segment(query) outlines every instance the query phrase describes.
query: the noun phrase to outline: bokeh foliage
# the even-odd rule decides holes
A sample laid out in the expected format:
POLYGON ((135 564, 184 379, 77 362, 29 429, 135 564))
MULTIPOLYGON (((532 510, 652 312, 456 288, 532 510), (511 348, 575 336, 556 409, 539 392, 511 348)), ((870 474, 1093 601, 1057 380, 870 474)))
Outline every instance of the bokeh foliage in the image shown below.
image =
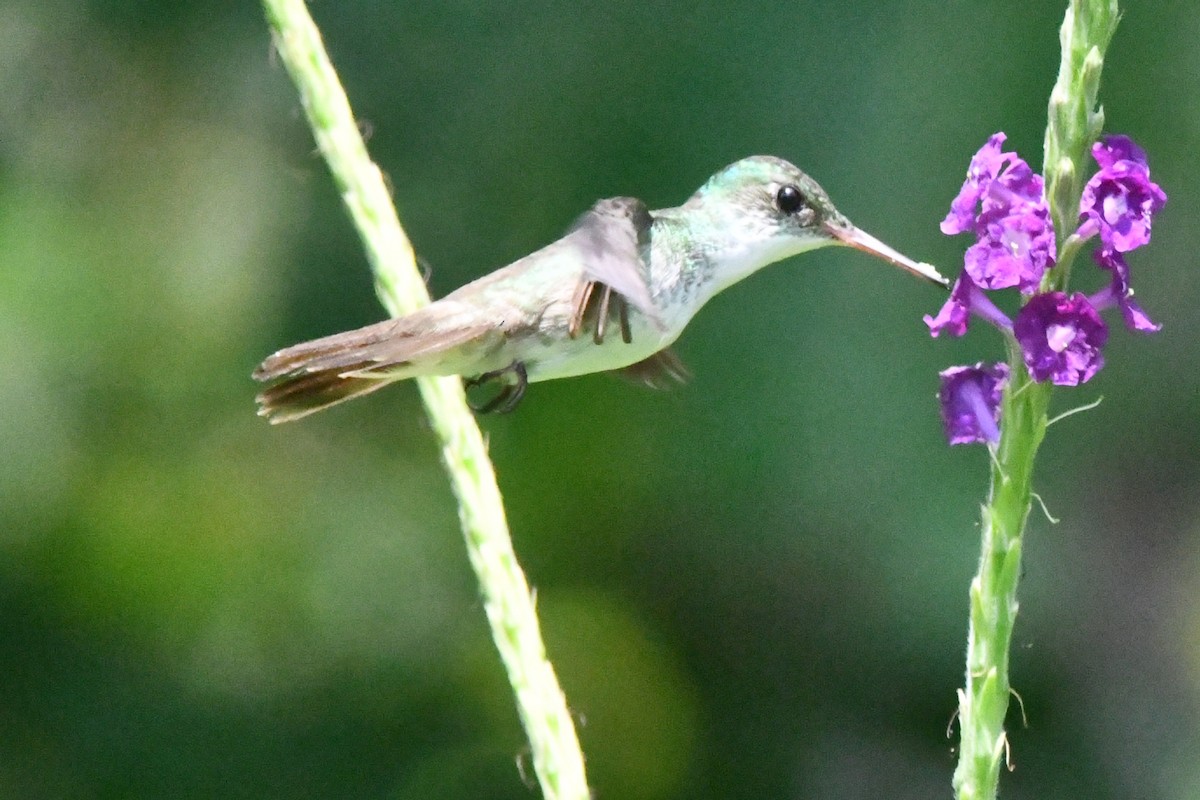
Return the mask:
MULTIPOLYGON (((253 3, 11 0, 0 9, 0 666, 0 797, 529 797, 516 772, 523 740, 468 572, 449 493, 412 387, 392 389, 300 424, 271 429, 254 416, 249 369, 273 348, 380 318, 365 262, 253 3)), ((696 378, 673 393, 653 393, 601 375, 533 387, 518 414, 485 420, 519 552, 537 591, 550 648, 580 726, 599 798, 948 797, 952 744, 944 736, 960 674, 985 453, 943 446, 932 398, 937 368, 1000 355, 1000 343, 983 330, 960 342, 930 341, 918 317, 940 304, 928 288, 855 253, 822 251, 773 268, 722 295, 703 311, 678 347, 696 378)), ((672 206, 724 163, 758 151, 791 158, 816 176, 852 220, 902 250, 955 272, 965 244, 936 230, 972 152, 998 128, 1031 163, 1038 164, 1062 8, 1038 3, 904 3, 315 3, 313 10, 438 295, 553 238, 597 197, 625 194, 672 206)), ((1018 771, 1006 781, 1006 798, 1200 797, 1200 335, 1193 270, 1200 163, 1200 5, 1150 0, 1130 5, 1109 52, 1101 95, 1110 129, 1134 135, 1171 200, 1133 266, 1139 299, 1165 330, 1153 339, 1114 333, 1106 371, 1060 403, 1106 400, 1050 430, 1037 488, 1061 523, 1032 522, 1013 670, 1030 725, 1010 724, 1018 771)))

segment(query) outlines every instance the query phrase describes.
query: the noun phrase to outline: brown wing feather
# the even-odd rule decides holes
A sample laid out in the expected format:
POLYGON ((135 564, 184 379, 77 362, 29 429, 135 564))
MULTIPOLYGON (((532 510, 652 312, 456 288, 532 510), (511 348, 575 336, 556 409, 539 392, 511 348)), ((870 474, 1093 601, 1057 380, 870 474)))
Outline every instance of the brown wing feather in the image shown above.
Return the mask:
MULTIPOLYGON (((620 311, 626 301, 661 327, 658 311, 653 304, 643 253, 648 244, 653 220, 644 203, 635 198, 619 197, 599 201, 574 224, 564 240, 573 244, 584 268, 574 300, 574 311, 568 333, 572 338, 578 334, 586 311, 593 298, 599 298, 601 309, 596 319, 596 342, 602 344, 612 292, 618 295, 614 308, 620 311), (592 291, 597 284, 604 289, 600 292, 592 291)), ((622 336, 627 339, 628 323, 622 321, 622 336)))

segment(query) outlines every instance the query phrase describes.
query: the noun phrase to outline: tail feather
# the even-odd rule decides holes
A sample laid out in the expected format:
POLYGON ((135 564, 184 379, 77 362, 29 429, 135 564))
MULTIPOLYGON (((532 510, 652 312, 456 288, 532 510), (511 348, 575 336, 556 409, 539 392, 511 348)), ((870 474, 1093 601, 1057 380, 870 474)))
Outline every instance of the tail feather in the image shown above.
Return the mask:
POLYGON ((296 420, 350 399, 370 393, 396 380, 385 376, 365 376, 361 374, 347 374, 340 370, 326 370, 319 372, 301 374, 263 390, 256 399, 260 407, 258 413, 274 424, 296 420))
POLYGON ((253 373, 255 380, 275 383, 258 394, 259 414, 277 423, 298 419, 346 400, 372 392, 396 380, 437 371, 435 356, 463 344, 497 332, 493 325, 467 325, 434 327, 428 318, 419 313, 400 319, 385 321, 356 330, 332 335, 283 349, 266 358, 253 373))
MULTIPOLYGON (((254 371, 253 376, 258 381, 270 381, 298 372, 310 372, 360 364, 365 360, 375 360, 363 357, 369 350, 395 337, 404 337, 404 332, 399 323, 403 320, 387 320, 355 330, 331 335, 283 349, 267 357, 254 371)), ((409 334, 408 339, 416 338, 409 334)))

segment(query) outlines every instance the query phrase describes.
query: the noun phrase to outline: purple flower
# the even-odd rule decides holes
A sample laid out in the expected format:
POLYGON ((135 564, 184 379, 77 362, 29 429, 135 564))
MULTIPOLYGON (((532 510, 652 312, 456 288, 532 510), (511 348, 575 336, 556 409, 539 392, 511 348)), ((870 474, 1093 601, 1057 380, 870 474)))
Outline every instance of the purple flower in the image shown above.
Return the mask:
POLYGON ((1054 234, 1044 205, 1024 204, 1000 217, 986 213, 980 216, 980 228, 978 242, 969 249, 965 256, 965 270, 981 286, 990 290, 1017 286, 1026 294, 1036 291, 1047 268, 1053 261, 1054 234))
POLYGON ((1046 269, 1054 262, 1054 234, 1043 192, 1043 179, 1015 154, 1000 151, 1006 135, 997 132, 973 157, 966 180, 941 226, 943 232, 949 235, 973 230, 978 242, 968 250, 965 262, 967 272, 975 283, 986 290, 1018 286, 1026 294, 1036 290, 1046 269))
POLYGON ((947 235, 953 235, 974 229, 976 207, 989 186, 996 178, 1003 167, 1012 163, 1017 157, 1015 153, 1003 153, 1000 149, 1007 136, 1002 132, 998 132, 991 137, 972 159, 967 172, 967 178, 958 195, 952 202, 950 212, 941 224, 941 231, 947 235))
POLYGON ((1054 384, 1074 386, 1088 381, 1104 364, 1102 349, 1108 337, 1107 328, 1097 311, 1082 293, 1067 295, 1060 291, 1033 296, 1016 316, 1013 332, 1022 349, 1026 365, 1032 377, 1038 382, 1050 379, 1054 384))
POLYGON ((1101 169, 1087 182, 1081 199, 1080 214, 1085 220, 1083 229, 1086 234, 1097 228, 1105 248, 1119 252, 1127 252, 1149 242, 1152 216, 1164 206, 1167 198, 1159 186, 1150 180, 1146 154, 1129 137, 1114 135, 1094 144, 1092 152, 1101 169))
POLYGON ((957 280, 948 299, 936 316, 924 315, 924 321, 929 327, 932 336, 936 338, 943 332, 947 332, 956 337, 962 337, 967 331, 970 317, 972 313, 976 314, 1000 328, 1011 330, 1012 322, 984 293, 972 280, 969 274, 963 273, 957 280))
POLYGON ((951 445, 984 442, 996 443, 999 439, 998 426, 1002 393, 1009 376, 1008 365, 1001 363, 988 365, 981 362, 973 366, 952 367, 940 373, 941 385, 938 395, 946 435, 951 445))
POLYGON ((1129 268, 1120 252, 1113 250, 1102 248, 1093 252, 1093 259, 1103 268, 1111 272, 1112 278, 1109 286, 1090 296, 1089 301, 1095 309, 1102 310, 1116 304, 1119 308, 1128 329, 1144 332, 1157 332, 1162 326, 1153 322, 1133 299, 1133 291, 1129 284, 1129 268))

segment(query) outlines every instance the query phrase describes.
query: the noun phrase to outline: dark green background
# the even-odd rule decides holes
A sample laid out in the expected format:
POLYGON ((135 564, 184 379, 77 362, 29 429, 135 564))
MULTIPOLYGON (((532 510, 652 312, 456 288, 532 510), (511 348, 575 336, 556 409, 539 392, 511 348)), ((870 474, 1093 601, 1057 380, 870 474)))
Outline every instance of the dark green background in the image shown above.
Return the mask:
MULTIPOLYGON (((272 349, 381 318, 363 255, 253 2, 7 0, 0 8, 0 789, 2 797, 531 798, 513 762, 526 759, 521 731, 485 626, 436 448, 412 386, 400 386, 296 425, 272 429, 254 415, 251 368, 272 349)), ((954 743, 945 736, 962 676, 968 582, 975 566, 986 451, 944 446, 933 398, 937 369, 1001 355, 999 336, 980 326, 963 341, 930 340, 920 318, 941 303, 931 288, 852 251, 823 251, 773 267, 722 295, 700 314, 677 348, 696 376, 679 390, 655 393, 602 375, 533 386, 517 414, 484 419, 519 554, 536 589, 548 644, 580 726, 597 798, 948 798, 954 743)), ((957 273, 968 239, 942 237, 937 227, 975 149, 997 129, 1036 167, 1057 63, 1061 2, 423 3, 322 1, 313 9, 437 295, 549 242, 597 197, 633 193, 654 206, 677 204, 723 164, 756 152, 785 156, 810 171, 857 224, 909 254, 957 273)), ((1032 515, 1012 670, 1029 722, 1009 716, 1015 772, 1004 776, 1005 798, 1200 798, 1200 344, 1196 181, 1200 180, 1200 6, 1159 0, 1131 4, 1110 50, 1102 93, 1110 130, 1131 133, 1150 153, 1153 174, 1171 197, 1148 247, 1131 257, 1139 300, 1164 329, 1152 338, 1114 329, 1105 370, 1088 386, 1056 395, 1058 411, 1104 397, 1101 407, 1052 428, 1038 465, 1037 489, 1060 524, 1032 515)), ((1102 276, 1084 262, 1075 286, 1094 291, 1102 276)))

